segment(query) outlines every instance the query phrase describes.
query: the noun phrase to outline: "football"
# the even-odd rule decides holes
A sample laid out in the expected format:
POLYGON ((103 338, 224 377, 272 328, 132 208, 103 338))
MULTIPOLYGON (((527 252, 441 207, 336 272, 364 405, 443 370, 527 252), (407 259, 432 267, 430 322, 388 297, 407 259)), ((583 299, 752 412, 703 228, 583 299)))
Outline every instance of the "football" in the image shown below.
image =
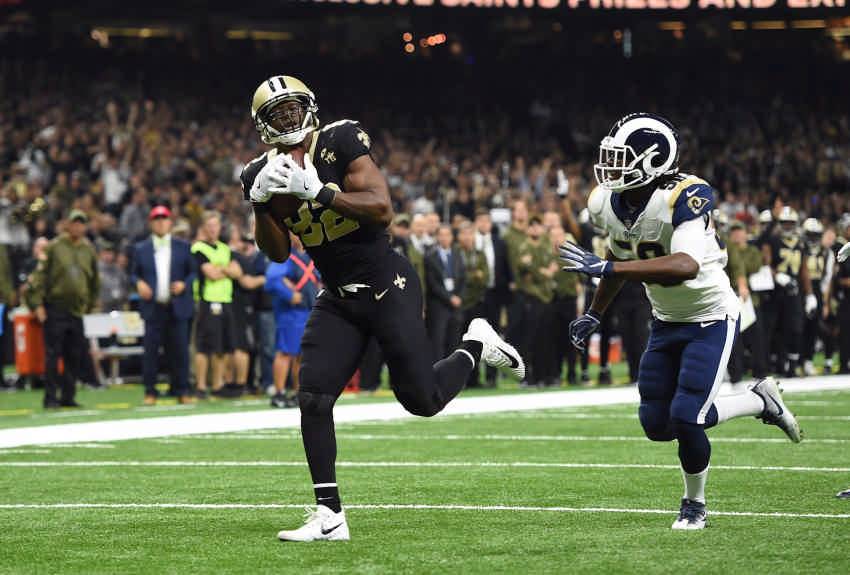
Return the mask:
MULTIPOLYGON (((270 210, 272 214, 277 221, 283 221, 288 218, 295 216, 304 201, 292 195, 284 194, 275 194, 269 201, 270 210)), ((288 153, 302 168, 304 164, 303 160, 305 152, 302 148, 294 148, 288 153)))
POLYGON ((275 220, 281 222, 286 220, 287 218, 294 217, 303 203, 303 200, 294 196, 286 194, 274 194, 268 202, 270 211, 275 220))

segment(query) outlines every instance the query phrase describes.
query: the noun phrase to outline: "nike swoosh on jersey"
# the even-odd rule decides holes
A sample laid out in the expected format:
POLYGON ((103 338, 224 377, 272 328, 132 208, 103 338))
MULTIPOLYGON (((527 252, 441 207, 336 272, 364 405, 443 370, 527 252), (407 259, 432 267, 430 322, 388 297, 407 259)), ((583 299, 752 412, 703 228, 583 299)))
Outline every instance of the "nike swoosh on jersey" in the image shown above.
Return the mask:
POLYGON ((386 294, 388 292, 388 288, 383 291, 375 294, 375 299, 376 301, 380 301, 386 294))
POLYGON ((691 197, 695 194, 697 193, 698 189, 696 189, 686 192, 686 197, 690 198, 691 197))
POLYGON ((326 529, 323 527, 321 528, 321 532, 324 536, 325 535, 329 534, 344 524, 341 522, 336 525, 330 528, 331 529, 326 529))
POLYGON ((704 328, 714 324, 718 322, 715 320, 716 321, 706 322, 701 322, 700 325, 701 328, 704 328))

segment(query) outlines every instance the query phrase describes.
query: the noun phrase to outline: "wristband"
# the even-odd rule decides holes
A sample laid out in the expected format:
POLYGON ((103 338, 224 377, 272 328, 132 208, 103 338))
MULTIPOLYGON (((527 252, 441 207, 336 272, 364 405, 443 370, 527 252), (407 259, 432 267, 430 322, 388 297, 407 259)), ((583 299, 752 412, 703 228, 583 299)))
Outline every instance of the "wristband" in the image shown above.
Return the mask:
POLYGON ((601 315, 599 314, 595 311, 589 308, 585 314, 586 315, 601 323, 601 319, 602 319, 601 315))
POLYGON ((329 207, 332 203, 336 193, 335 189, 329 186, 325 185, 319 191, 314 200, 326 207, 329 207))

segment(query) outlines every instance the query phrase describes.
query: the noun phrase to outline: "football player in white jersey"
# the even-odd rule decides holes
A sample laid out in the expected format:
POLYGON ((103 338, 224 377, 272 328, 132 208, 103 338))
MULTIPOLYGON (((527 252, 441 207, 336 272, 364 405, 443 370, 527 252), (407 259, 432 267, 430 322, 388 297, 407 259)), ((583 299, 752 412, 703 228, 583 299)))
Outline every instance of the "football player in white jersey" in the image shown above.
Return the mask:
POLYGON ((802 440, 797 420, 783 403, 776 381, 769 377, 750 385, 744 394, 717 397, 738 328, 739 302, 724 271, 727 259, 726 249, 715 233, 711 215, 714 204, 714 190, 702 179, 679 172, 679 141, 671 123, 653 114, 632 114, 618 121, 602 141, 595 171, 598 184, 587 200, 592 222, 609 233, 610 247, 606 260, 573 244, 565 243, 560 250, 565 270, 602 278, 588 312, 570 324, 571 342, 581 350, 600 323, 601 317, 626 280, 643 281, 654 315, 649 342, 640 362, 638 384, 641 400, 638 416, 648 439, 655 441, 676 441, 686 490, 673 529, 701 529, 706 525, 705 490, 711 448, 705 429, 732 418, 752 415, 781 428, 794 443, 802 440))

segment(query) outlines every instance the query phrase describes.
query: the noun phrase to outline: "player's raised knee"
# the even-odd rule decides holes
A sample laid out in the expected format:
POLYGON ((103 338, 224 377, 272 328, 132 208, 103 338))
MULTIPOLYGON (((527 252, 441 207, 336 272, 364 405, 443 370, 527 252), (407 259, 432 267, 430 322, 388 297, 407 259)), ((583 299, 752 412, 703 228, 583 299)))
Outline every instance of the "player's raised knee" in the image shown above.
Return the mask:
POLYGON ((673 441, 674 435, 670 423, 668 410, 655 406, 642 404, 639 409, 639 418, 644 431, 647 438, 653 441, 673 441))
POLYGON ((302 414, 313 416, 321 416, 331 414, 337 397, 333 395, 306 390, 302 388, 298 393, 299 406, 302 414))

